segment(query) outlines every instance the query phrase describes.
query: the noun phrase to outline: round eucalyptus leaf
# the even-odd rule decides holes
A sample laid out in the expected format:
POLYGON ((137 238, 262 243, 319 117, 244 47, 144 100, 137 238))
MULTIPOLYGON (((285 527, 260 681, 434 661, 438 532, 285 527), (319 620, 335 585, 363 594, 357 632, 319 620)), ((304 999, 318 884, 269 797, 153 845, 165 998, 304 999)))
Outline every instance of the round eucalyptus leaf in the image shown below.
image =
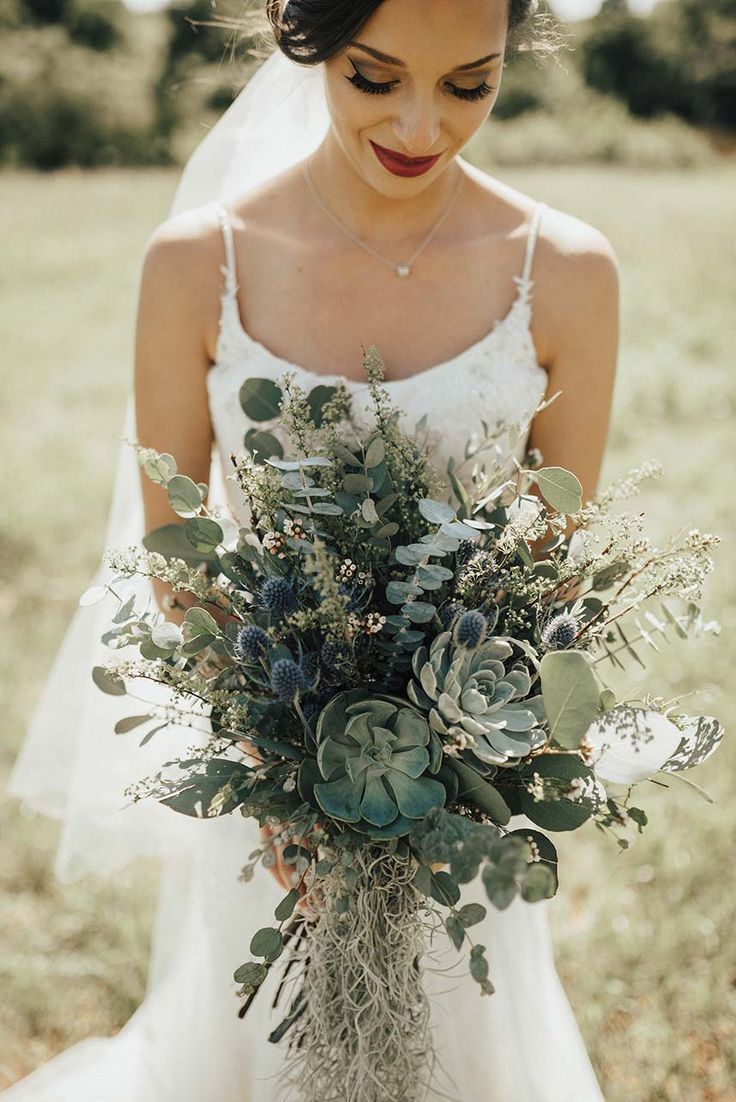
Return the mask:
POLYGON ((224 540, 223 530, 217 522, 207 517, 195 517, 186 520, 183 526, 185 537, 198 552, 209 553, 215 550, 224 540))
POLYGON ((203 608, 194 606, 187 609, 185 616, 185 621, 188 625, 193 635, 210 634, 216 635, 219 631, 217 623, 211 615, 203 608))
POLYGON ((572 513, 577 511, 581 508, 582 500, 582 487, 576 476, 566 469, 559 467, 547 467, 534 472, 529 472, 531 477, 535 481, 547 503, 559 512, 564 513, 572 513))
POLYGON ((274 457, 283 458, 283 447, 275 435, 264 430, 250 427, 244 437, 244 446, 251 454, 256 462, 262 463, 267 459, 274 457))
POLYGON ((106 586, 92 586, 85 591, 78 599, 78 603, 80 607, 86 607, 97 603, 106 596, 107 590, 106 586))
POLYGON ((172 649, 182 644, 183 638, 181 629, 177 624, 165 621, 154 626, 151 632, 151 640, 154 645, 161 649, 172 649))
POLYGON ((320 384, 311 389, 307 397, 307 402, 309 406, 312 420, 316 428, 321 427, 323 420, 323 414, 324 406, 332 399, 336 392, 336 387, 320 384))
POLYGON ((239 394, 240 405, 245 413, 252 421, 258 422, 271 421, 279 415, 283 396, 280 388, 270 379, 257 377, 253 377, 245 380, 240 389, 239 394))
POLYGON ((418 505, 419 511, 422 516, 431 523, 436 524, 452 523, 455 519, 455 510, 447 503, 428 498, 419 499, 418 505))
POLYGON ((254 962, 247 962, 236 970, 234 974, 234 978, 236 982, 252 989, 256 988, 261 984, 268 974, 268 970, 265 964, 254 962))
POLYGON ((402 605, 402 610, 412 623, 427 623, 433 618, 436 612, 435 606, 427 602, 413 601, 402 605))
POLYGON ((577 748, 596 716, 599 706, 600 691, 594 674, 587 660, 580 651, 547 652, 543 657, 540 666, 542 694, 549 727, 549 734, 559 745, 569 749, 577 748))
POLYGON ((92 670, 92 677, 94 682, 100 690, 108 695, 117 696, 127 695, 123 679, 115 677, 103 667, 99 666, 95 666, 92 670))
POLYGON ((179 515, 184 516, 197 513, 201 507, 202 500, 199 488, 195 482, 186 476, 178 474, 169 480, 166 487, 169 501, 173 510, 179 515))
POLYGON ((375 504, 371 498, 365 498, 361 505, 361 512, 364 519, 373 525, 380 520, 376 510, 375 504))
POLYGON ((283 937, 280 931, 272 927, 263 927, 254 934, 250 944, 250 950, 254 955, 264 957, 267 961, 272 961, 278 958, 282 951, 283 947, 283 937))

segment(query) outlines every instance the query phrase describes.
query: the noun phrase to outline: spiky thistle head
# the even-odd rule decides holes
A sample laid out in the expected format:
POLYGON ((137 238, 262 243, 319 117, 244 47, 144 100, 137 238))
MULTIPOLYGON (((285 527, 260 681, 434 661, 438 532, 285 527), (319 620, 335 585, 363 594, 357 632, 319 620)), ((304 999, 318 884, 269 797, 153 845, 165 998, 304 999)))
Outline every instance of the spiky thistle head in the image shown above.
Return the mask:
POLYGON ((296 596, 290 582, 283 578, 273 577, 266 580, 262 585, 259 592, 259 599, 262 606, 277 621, 297 609, 298 603, 296 596))
POLYGON ((455 601, 447 601, 438 611, 440 621, 444 630, 449 630, 457 616, 461 615, 466 612, 466 607, 462 603, 455 601))
POLYGON ((541 634, 541 640, 544 647, 550 650, 564 650, 572 646, 579 628, 578 620, 571 613, 563 612, 551 618, 541 634))
POLYGON ((306 687, 306 680, 302 668, 290 658, 282 658, 273 663, 271 670, 271 689, 282 703, 292 703, 306 687))
POLYGON ((453 640, 457 645, 470 649, 475 649, 481 645, 485 638, 488 626, 488 622, 484 614, 477 609, 473 609, 462 614, 455 623, 453 631, 453 640))
POLYGON ((254 624, 248 624, 242 628, 238 634, 235 646, 236 654, 241 661, 248 662, 256 662, 267 653, 270 641, 267 632, 259 626, 254 624))

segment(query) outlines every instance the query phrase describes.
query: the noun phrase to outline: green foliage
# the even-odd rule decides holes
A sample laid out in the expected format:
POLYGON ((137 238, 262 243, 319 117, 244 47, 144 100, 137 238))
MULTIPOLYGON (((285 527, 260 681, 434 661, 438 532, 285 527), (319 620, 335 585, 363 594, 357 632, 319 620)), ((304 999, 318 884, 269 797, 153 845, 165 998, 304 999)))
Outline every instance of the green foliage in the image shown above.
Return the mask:
POLYGON ((736 12, 731 0, 670 0, 665 4, 657 5, 648 20, 629 13, 626 6, 605 9, 593 20, 581 44, 581 66, 584 77, 591 87, 621 99, 633 114, 649 118, 667 112, 679 116, 696 125, 713 125, 733 129, 736 124, 736 12))
POLYGON ((549 735, 561 746, 571 750, 578 747, 598 711, 600 691, 589 662, 581 652, 571 650, 545 654, 541 661, 540 670, 543 701, 547 719, 549 735))
POLYGON ((4 75, 0 88, 0 164, 25 165, 50 171, 70 163, 87 167, 121 164, 163 164, 172 162, 170 150, 157 131, 155 107, 150 93, 153 65, 150 34, 142 34, 136 16, 117 3, 102 4, 102 0, 77 0, 65 5, 53 5, 0 35, 0 69, 4 75))

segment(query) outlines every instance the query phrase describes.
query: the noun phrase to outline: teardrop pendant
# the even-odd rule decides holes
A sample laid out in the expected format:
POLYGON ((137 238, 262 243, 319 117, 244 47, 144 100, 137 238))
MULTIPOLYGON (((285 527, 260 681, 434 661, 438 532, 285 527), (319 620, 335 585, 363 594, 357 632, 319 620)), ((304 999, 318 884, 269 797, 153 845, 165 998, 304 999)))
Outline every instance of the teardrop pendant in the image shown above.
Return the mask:
POLYGON ((397 276, 404 278, 409 277, 411 268, 407 265, 400 265, 396 266, 397 276))

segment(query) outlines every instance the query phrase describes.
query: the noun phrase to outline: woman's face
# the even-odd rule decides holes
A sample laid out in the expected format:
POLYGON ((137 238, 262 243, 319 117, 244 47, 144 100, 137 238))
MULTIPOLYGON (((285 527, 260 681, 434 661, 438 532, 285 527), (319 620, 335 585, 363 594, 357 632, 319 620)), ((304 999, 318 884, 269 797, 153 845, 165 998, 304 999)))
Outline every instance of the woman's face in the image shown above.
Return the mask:
POLYGON ((498 94, 506 42, 508 0, 410 0, 384 0, 358 33, 353 43, 325 63, 325 85, 334 136, 356 172, 370 185, 387 196, 415 195, 434 181, 489 116, 498 94), (410 158, 439 156, 438 160, 419 175, 397 175, 379 158, 372 143, 410 158))

